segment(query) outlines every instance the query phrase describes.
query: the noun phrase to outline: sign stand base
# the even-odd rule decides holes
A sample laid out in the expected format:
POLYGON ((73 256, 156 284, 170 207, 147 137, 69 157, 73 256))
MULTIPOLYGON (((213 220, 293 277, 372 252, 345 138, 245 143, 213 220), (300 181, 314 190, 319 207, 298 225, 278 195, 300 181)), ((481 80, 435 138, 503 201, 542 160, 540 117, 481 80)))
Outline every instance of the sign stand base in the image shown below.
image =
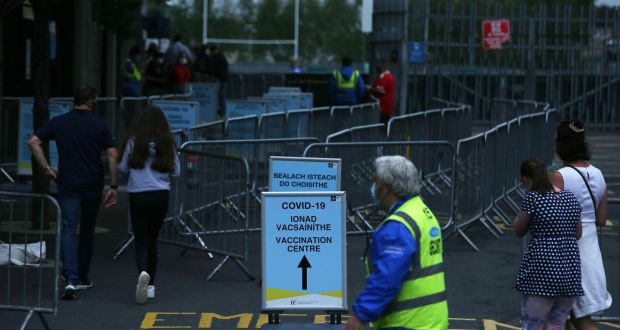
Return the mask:
MULTIPOLYGON (((339 310, 337 311, 329 311, 329 310, 325 313, 329 315, 330 325, 342 325, 342 313, 348 313, 348 311, 339 310)), ((277 325, 281 324, 280 321, 280 314, 282 314, 286 311, 263 311, 262 314, 268 314, 268 325, 277 325)))

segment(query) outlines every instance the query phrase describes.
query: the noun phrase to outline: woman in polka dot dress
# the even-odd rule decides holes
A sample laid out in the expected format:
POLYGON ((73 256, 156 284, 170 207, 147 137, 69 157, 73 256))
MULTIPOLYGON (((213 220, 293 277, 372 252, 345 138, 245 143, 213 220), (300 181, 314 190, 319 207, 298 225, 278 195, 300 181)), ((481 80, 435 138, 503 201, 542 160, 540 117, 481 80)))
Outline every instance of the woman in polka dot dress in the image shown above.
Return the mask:
POLYGON ((523 329, 562 329, 576 298, 584 294, 581 284, 581 276, 580 259, 577 241, 581 236, 581 226, 580 219, 581 207, 577 199, 570 191, 558 189, 552 185, 545 164, 536 160, 526 160, 521 165, 522 184, 529 190, 522 204, 522 210, 515 220, 513 228, 517 236, 522 237, 529 231, 531 238, 526 251, 523 255, 515 289, 523 293, 521 319, 523 329))

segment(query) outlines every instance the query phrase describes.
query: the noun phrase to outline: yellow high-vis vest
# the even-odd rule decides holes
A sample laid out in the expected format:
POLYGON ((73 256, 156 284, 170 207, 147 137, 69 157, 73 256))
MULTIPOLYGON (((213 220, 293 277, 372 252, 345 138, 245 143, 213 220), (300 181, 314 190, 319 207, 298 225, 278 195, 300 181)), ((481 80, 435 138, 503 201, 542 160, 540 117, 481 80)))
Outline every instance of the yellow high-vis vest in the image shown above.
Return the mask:
POLYGON ((141 81, 141 74, 137 67, 132 60, 128 58, 128 59, 125 60, 125 65, 123 65, 121 69, 121 73, 122 77, 123 77, 130 80, 141 81), (130 73, 126 68, 127 64, 131 66, 132 70, 130 73))
MULTIPOLYGON (((417 248, 412 260, 409 272, 399 294, 387 307, 380 318, 371 324, 373 329, 396 328, 403 328, 419 330, 442 330, 448 328, 448 308, 443 268, 442 243, 441 230, 437 220, 433 213, 424 203, 420 197, 417 196, 408 200, 382 222, 380 226, 389 221, 396 221, 402 223, 409 231, 416 241, 417 248)), ((370 273, 368 257, 366 261, 368 275, 370 273)))
POLYGON ((354 70, 348 80, 345 80, 340 71, 341 70, 333 70, 333 75, 336 80, 336 87, 339 89, 351 89, 351 90, 355 89, 356 83, 360 74, 358 70, 354 70))

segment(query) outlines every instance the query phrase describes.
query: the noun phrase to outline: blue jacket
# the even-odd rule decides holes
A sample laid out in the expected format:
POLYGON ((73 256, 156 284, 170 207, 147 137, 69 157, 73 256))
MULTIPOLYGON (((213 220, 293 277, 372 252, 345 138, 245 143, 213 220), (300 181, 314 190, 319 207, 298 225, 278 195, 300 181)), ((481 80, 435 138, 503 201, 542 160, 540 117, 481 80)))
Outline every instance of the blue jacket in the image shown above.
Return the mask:
MULTIPOLYGON (((336 79, 331 74, 328 84, 328 95, 331 102, 336 105, 353 105, 361 103, 363 99, 365 91, 364 81, 360 74, 358 77, 354 90, 338 90, 336 79)), ((347 80, 350 78, 355 70, 351 67, 347 66, 348 67, 341 67, 339 70, 344 79, 347 80)))
MULTIPOLYGON (((358 297, 352 308, 355 315, 363 322, 373 321, 379 318, 388 304, 392 302, 399 293, 411 265, 411 261, 416 249, 416 242, 407 228, 401 223, 394 221, 387 221, 373 234, 369 251, 372 267, 375 271, 368 276, 364 290, 358 297)), ((393 206, 386 217, 399 207, 406 200, 402 200, 393 206)))

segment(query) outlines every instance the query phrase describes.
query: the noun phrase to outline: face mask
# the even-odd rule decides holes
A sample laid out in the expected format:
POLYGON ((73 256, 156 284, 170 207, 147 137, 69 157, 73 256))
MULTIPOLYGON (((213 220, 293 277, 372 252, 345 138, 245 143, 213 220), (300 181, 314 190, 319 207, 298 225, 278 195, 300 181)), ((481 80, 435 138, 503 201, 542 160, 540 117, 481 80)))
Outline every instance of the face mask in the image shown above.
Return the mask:
POLYGON ((184 58, 180 60, 180 64, 182 65, 186 65, 187 63, 187 59, 184 58))
POLYGON ((160 58, 156 61, 160 64, 163 64, 164 63, 164 59, 162 58, 160 58))
POLYGON ((370 192, 373 203, 377 203, 379 202, 376 195, 376 185, 377 184, 373 183, 370 189, 370 192))

